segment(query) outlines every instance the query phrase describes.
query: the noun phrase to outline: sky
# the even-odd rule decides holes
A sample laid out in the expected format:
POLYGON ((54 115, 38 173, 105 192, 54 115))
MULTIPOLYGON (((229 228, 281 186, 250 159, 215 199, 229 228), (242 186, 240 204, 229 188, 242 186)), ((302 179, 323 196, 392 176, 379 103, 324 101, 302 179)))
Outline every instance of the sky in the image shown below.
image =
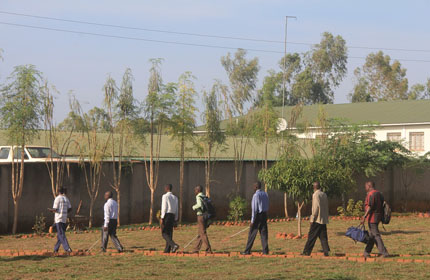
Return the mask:
MULTIPOLYGON (((351 47, 370 47, 375 49, 349 48, 348 55, 355 58, 348 58, 348 74, 335 92, 335 103, 349 103, 348 95, 352 90, 354 83, 353 70, 364 63, 367 55, 381 48, 392 49, 406 49, 410 51, 383 50, 394 59, 424 60, 428 62, 405 61, 401 60, 402 66, 406 68, 410 86, 416 83, 423 83, 430 75, 430 53, 429 18, 430 1, 367 0, 357 1, 333 0, 328 1, 306 0, 212 0, 167 0, 151 1, 109 0, 75 1, 55 0, 0 0, 0 46, 3 51, 3 59, 0 63, 0 83, 4 84, 16 65, 34 64, 60 93, 56 97, 55 118, 59 123, 68 113, 69 92, 73 92, 85 109, 102 105, 103 94, 102 87, 109 74, 119 83, 126 68, 131 67, 134 77, 134 96, 141 101, 145 98, 151 58, 163 58, 162 72, 164 82, 175 82, 184 71, 191 71, 196 77, 196 87, 201 98, 203 89, 209 89, 216 78, 227 83, 227 77, 219 59, 238 48, 274 51, 279 53, 248 51, 248 58, 258 57, 261 68, 259 75, 259 85, 269 69, 277 69, 284 48, 283 44, 191 36, 138 30, 123 29, 32 18, 1 13, 6 12, 90 22, 187 33, 207 34, 228 37, 254 38, 277 41, 284 41, 285 15, 298 17, 288 22, 288 37, 287 52, 307 52, 310 46, 293 43, 319 43, 322 33, 328 31, 335 35, 341 35, 351 47), (228 47, 229 49, 179 45, 139 40, 131 40, 35 29, 3 24, 8 23, 143 39, 228 47)), ((197 104, 201 110, 201 100, 197 104)))

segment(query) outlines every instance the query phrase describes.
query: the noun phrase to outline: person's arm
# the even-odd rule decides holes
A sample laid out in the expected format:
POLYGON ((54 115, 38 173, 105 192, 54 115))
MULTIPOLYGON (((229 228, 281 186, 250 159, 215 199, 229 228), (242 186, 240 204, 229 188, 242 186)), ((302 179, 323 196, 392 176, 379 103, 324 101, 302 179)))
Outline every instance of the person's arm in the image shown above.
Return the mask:
POLYGON ((175 206, 174 210, 175 216, 175 222, 177 222, 179 217, 178 212, 178 199, 179 198, 175 197, 175 203, 174 207, 175 206))
POLYGON ((58 202, 59 203, 57 198, 55 198, 53 205, 53 206, 52 208, 48 208, 49 211, 53 213, 57 213, 58 206, 58 202))
POLYGON ((110 208, 108 204, 109 203, 105 203, 104 208, 104 231, 107 231, 110 218, 110 208))
POLYGON ((191 208, 194 210, 199 210, 197 209, 203 210, 202 198, 200 196, 196 196, 196 204, 191 208))
POLYGON ((166 195, 163 195, 162 198, 161 209, 161 214, 160 212, 161 216, 160 214, 161 221, 163 220, 166 213, 167 206, 167 202, 166 195))
POLYGON ((252 199, 251 206, 252 210, 251 208, 252 213, 251 218, 251 228, 255 220, 256 212, 258 208, 257 203, 256 195, 254 194, 252 199))
POLYGON ((72 207, 70 202, 67 198, 67 203, 68 211, 66 212, 70 213, 72 211, 72 207))
POLYGON ((312 204, 312 214, 310 219, 310 223, 314 223, 316 220, 319 214, 320 204, 320 200, 318 195, 314 195, 313 197, 312 204))
POLYGON ((369 214, 370 215, 372 212, 372 205, 374 205, 374 203, 372 201, 372 196, 370 196, 368 200, 368 203, 365 207, 365 212, 361 222, 361 224, 364 224, 365 221, 369 214))

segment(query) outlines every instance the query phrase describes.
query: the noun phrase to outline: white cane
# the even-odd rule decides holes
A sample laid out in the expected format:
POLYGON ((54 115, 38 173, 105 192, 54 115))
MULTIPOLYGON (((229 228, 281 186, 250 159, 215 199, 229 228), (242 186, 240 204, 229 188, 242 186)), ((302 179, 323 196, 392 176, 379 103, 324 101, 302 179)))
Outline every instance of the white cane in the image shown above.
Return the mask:
POLYGON ((187 248, 198 236, 197 234, 186 246, 185 245, 183 249, 187 248))
POLYGON ((238 235, 246 230, 250 229, 247 227, 234 234, 222 240, 223 241, 227 241, 229 239, 238 235))
POLYGON ((99 240, 97 240, 97 241, 92 244, 92 246, 86 251, 89 251, 99 242, 101 241, 99 240))

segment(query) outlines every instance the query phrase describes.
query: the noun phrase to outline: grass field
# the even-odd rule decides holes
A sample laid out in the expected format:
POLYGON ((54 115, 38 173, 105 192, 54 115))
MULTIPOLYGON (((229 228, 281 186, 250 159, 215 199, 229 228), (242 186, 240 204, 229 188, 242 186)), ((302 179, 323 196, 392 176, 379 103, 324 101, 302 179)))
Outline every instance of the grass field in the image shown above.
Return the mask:
MULTIPOLYGON (((149 256, 134 251, 155 249, 160 250, 164 249, 164 243, 159 230, 145 231, 141 230, 133 231, 120 230, 117 235, 128 251, 121 255, 101 254, 98 243, 93 250, 96 254, 91 256, 61 256, 57 257, 35 256, 0 257, 0 279, 98 279, 102 278, 117 279, 267 279, 430 279, 430 263, 410 263, 411 260, 421 259, 430 262, 430 219, 411 216, 406 218, 394 218, 383 234, 383 239, 390 254, 394 255, 389 262, 359 262, 341 259, 290 257, 292 258, 268 258, 258 257, 242 258, 237 256, 231 257, 184 257, 157 255, 149 256), (400 263, 399 259, 408 261, 400 263)), ((247 231, 229 240, 224 239, 246 227, 213 225, 207 230, 214 252, 238 252, 243 250, 246 242, 247 231)), ((332 255, 341 254, 361 254, 364 249, 364 244, 356 244, 343 235, 350 225, 357 225, 359 221, 345 221, 333 220, 328 226, 329 241, 332 255)), ((271 254, 284 254, 288 252, 302 252, 306 239, 284 240, 276 238, 276 234, 281 232, 297 233, 297 221, 269 223, 269 243, 271 254)), ((55 240, 47 237, 19 238, 12 236, 0 236, 0 250, 52 250, 55 240)), ((68 233, 68 240, 73 250, 86 250, 100 237, 100 231, 95 230, 82 234, 68 233)), ((196 235, 197 229, 194 225, 179 228, 174 234, 174 241, 183 246, 196 235)), ((262 250, 258 236, 253 251, 262 250)), ((304 221, 303 228, 306 233, 309 227, 308 222, 304 221)), ((313 252, 318 252, 321 248, 318 241, 313 252)), ((192 251, 192 245, 185 250, 192 251)))

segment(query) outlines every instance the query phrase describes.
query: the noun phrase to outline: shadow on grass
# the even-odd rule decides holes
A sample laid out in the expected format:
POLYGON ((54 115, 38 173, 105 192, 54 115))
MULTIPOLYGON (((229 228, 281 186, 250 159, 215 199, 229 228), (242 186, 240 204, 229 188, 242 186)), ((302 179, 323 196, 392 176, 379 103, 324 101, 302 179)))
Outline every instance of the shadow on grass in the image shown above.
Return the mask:
POLYGON ((40 261, 50 257, 46 256, 17 256, 15 257, 4 257, 0 258, 0 262, 5 262, 20 261, 24 260, 35 261, 40 261))
MULTIPOLYGON (((382 230, 382 231, 380 230, 381 235, 391 235, 400 234, 404 235, 419 234, 424 232, 418 231, 408 231, 398 230, 388 231, 386 232, 382 230)), ((336 232, 336 235, 339 236, 345 236, 346 231, 344 232, 336 232)))

